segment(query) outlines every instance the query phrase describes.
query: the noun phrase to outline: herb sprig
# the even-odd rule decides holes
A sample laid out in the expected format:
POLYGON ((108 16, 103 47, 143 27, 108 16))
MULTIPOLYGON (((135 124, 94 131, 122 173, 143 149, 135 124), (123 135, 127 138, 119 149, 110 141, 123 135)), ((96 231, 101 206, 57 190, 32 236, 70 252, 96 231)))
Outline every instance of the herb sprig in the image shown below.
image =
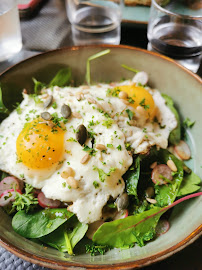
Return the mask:
POLYGON ((107 245, 103 246, 101 245, 97 245, 93 243, 92 245, 87 244, 86 246, 85 244, 86 249, 86 253, 90 253, 92 255, 90 256, 95 256, 100 254, 103 255, 109 250, 110 250, 110 247, 107 245))
POLYGON ((196 121, 191 121, 190 118, 187 117, 183 122, 183 127, 186 128, 190 128, 194 126, 195 122, 196 121))
POLYGON ((12 209, 11 212, 15 211, 14 210, 18 211, 25 210, 26 213, 33 209, 38 203, 38 199, 34 197, 33 187, 30 185, 26 183, 25 186, 25 193, 23 194, 18 193, 20 192, 16 192, 15 200, 12 205, 12 209))
POLYGON ((88 146, 84 144, 83 152, 84 151, 89 152, 87 153, 91 156, 95 156, 97 151, 95 149, 91 148, 88 146))

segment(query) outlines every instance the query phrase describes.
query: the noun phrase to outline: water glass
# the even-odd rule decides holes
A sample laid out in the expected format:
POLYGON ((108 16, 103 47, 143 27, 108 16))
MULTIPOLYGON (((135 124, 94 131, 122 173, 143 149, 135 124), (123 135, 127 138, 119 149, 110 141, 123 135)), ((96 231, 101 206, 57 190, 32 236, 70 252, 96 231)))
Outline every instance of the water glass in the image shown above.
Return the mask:
POLYGON ((196 73, 200 65, 202 50, 202 12, 201 5, 197 5, 198 0, 191 0, 192 7, 188 5, 190 1, 186 0, 152 0, 152 3, 150 11, 150 16, 148 26, 148 31, 147 33, 149 42, 148 45, 148 50, 155 51, 170 57, 174 59, 187 68, 196 73))
POLYGON ((120 33, 121 13, 121 9, 122 1, 120 0, 66 0, 66 4, 67 14, 70 22, 72 26, 72 35, 73 41, 75 45, 100 44, 120 44, 120 33))
POLYGON ((17 6, 17 2, 14 0, 0 0, 0 61, 4 61, 8 59, 20 51, 22 47, 22 41, 18 10, 17 6))

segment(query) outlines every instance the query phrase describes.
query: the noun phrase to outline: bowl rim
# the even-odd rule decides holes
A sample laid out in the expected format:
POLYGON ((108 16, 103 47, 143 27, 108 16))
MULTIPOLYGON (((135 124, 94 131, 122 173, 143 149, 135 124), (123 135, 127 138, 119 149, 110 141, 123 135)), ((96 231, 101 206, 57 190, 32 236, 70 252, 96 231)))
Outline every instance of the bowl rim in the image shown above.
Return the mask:
MULTIPOLYGON (((84 264, 74 262, 58 261, 52 259, 47 259, 30 253, 22 249, 15 246, 4 238, 5 237, 0 237, 0 245, 7 250, 22 259, 32 263, 37 264, 44 267, 48 267, 54 269, 72 269, 73 266, 75 270, 76 269, 94 269, 98 270, 105 269, 111 270, 128 269, 134 269, 142 267, 162 260, 167 258, 181 250, 192 243, 202 235, 202 224, 184 239, 178 243, 165 250, 148 257, 134 261, 121 263, 107 264, 84 264)), ((11 69, 17 68, 25 62, 30 61, 35 58, 39 58, 47 55, 56 54, 61 51, 73 51, 88 48, 118 48, 127 49, 133 51, 138 51, 155 56, 156 57, 167 61, 177 66, 182 70, 188 74, 193 77, 200 83, 202 83, 202 79, 197 75, 182 66, 174 60, 166 56, 140 48, 124 45, 113 45, 103 44, 101 45, 95 45, 73 46, 65 47, 45 52, 40 53, 19 62, 20 63, 15 64, 8 68, 0 74, 0 78, 4 77, 11 69)))
POLYGON ((14 64, 7 68, 2 72, 0 72, 0 77, 4 76, 6 73, 12 69, 17 67, 25 62, 26 62, 33 59, 34 58, 40 58, 41 56, 54 54, 59 52, 62 51, 76 51, 81 49, 90 48, 120 48, 127 49, 133 51, 137 51, 152 55, 160 59, 166 60, 167 61, 179 67, 180 69, 189 74, 200 82, 202 83, 202 78, 196 74, 186 68, 180 64, 176 61, 169 57, 161 54, 157 52, 149 51, 148 50, 132 46, 126 45, 118 45, 104 44, 100 44, 98 45, 90 45, 72 46, 68 46, 40 53, 27 58, 15 64, 14 64))
POLYGON ((143 267, 163 260, 178 252, 186 247, 191 244, 201 236, 202 236, 202 224, 189 235, 183 240, 171 247, 165 250, 146 258, 130 262, 117 263, 113 264, 86 264, 84 265, 80 263, 61 261, 56 261, 53 259, 48 259, 35 255, 23 250, 18 248, 6 240, 2 237, 0 240, 0 245, 8 251, 12 253, 18 257, 31 263, 40 265, 41 266, 61 270, 72 269, 73 266, 75 270, 87 269, 91 269, 100 270, 105 269, 110 270, 131 269, 135 269, 143 267))

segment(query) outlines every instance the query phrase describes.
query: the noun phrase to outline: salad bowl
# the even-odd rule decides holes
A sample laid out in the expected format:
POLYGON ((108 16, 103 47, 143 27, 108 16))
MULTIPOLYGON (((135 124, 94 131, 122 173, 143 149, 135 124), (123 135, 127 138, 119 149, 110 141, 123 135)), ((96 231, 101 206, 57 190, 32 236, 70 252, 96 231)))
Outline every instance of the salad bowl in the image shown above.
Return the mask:
MULTIPOLYGON (((188 136, 188 143, 191 149, 192 157, 186 164, 202 179, 201 159, 202 155, 201 138, 201 116, 202 112, 201 101, 202 94, 201 79, 172 60, 168 58, 155 53, 132 47, 124 46, 114 46, 103 45, 99 46, 69 47, 44 53, 30 58, 10 68, 0 75, 0 81, 3 99, 5 105, 9 110, 13 110, 13 105, 22 100, 21 94, 23 89, 30 91, 34 88, 32 77, 47 84, 59 69, 66 67, 71 67, 73 80, 76 85, 80 85, 85 82, 86 62, 89 57, 105 49, 110 49, 110 53, 91 62, 91 82, 100 82, 121 81, 122 78, 130 79, 134 74, 130 71, 122 68, 123 64, 138 70, 147 72, 149 79, 148 85, 172 97, 181 117, 182 121, 187 117, 196 122, 191 129, 187 130, 188 136)), ((21 258, 39 265, 55 269, 132 269, 142 267, 166 258, 182 249, 199 237, 202 231, 202 217, 201 213, 202 201, 201 196, 181 203, 174 207, 169 218, 170 228, 168 232, 147 243, 144 247, 135 246, 129 249, 113 249, 109 251, 104 255, 92 256, 84 251, 74 256, 70 256, 66 253, 62 253, 54 249, 26 239, 17 234, 12 228, 11 218, 0 208, 0 244, 9 251, 21 258)))

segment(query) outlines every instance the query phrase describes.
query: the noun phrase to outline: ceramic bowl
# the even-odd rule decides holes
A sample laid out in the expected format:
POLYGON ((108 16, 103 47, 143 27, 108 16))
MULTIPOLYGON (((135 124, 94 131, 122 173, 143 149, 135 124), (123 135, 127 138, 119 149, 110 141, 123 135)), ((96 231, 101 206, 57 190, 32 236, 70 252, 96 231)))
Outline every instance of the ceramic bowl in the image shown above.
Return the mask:
MULTIPOLYGON (((173 98, 178 109, 183 118, 188 117, 197 122, 191 130, 190 142, 192 150, 192 158, 188 165, 202 178, 201 159, 202 155, 201 138, 201 119, 202 111, 201 100, 202 94, 201 79, 176 63, 168 58, 140 49, 124 46, 91 46, 89 47, 76 47, 66 48, 45 53, 35 56, 16 65, 9 69, 0 76, 0 81, 3 91, 3 98, 5 105, 11 108, 16 101, 20 101, 22 89, 26 88, 28 90, 33 89, 32 77, 44 82, 49 82, 54 75, 61 67, 71 66, 74 80, 78 84, 83 83, 85 78, 86 62, 88 57, 109 47, 112 53, 95 60, 91 62, 91 77, 93 82, 101 82, 118 81, 124 78, 131 78, 134 74, 120 66, 124 64, 139 70, 145 70, 149 75, 149 85, 169 95, 173 98)), ((2 246, 16 255, 28 261, 51 268, 58 269, 101 269, 128 269, 141 267, 165 258, 180 250, 193 241, 199 236, 202 230, 202 218, 201 214, 202 202, 202 198, 199 197, 185 202, 175 207, 170 218, 170 229, 167 233, 148 243, 143 247, 136 246, 126 250, 114 249, 103 255, 93 257, 88 254, 73 256, 61 253, 54 249, 41 246, 20 236, 13 231, 10 218, 0 209, 0 237, 2 246)))

